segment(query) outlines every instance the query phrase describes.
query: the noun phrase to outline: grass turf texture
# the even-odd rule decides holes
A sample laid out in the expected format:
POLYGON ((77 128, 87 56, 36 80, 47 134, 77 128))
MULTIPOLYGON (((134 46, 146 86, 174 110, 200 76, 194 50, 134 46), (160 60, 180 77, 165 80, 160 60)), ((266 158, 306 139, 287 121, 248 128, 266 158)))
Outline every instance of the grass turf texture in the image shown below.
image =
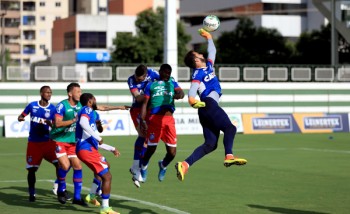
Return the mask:
MULTIPOLYGON (((247 166, 224 168, 223 163, 224 155, 221 135, 218 149, 205 157, 190 168, 183 182, 177 180, 174 166, 176 162, 184 159, 199 145, 204 141, 200 135, 178 137, 178 151, 175 160, 170 164, 164 182, 159 182, 157 178, 158 170, 158 162, 165 154, 164 143, 160 144, 150 163, 147 182, 141 185, 141 189, 136 189, 131 180, 131 176, 128 170, 132 163, 134 136, 104 137, 104 142, 115 146, 121 151, 121 157, 115 158, 107 152, 103 153, 111 165, 111 170, 113 177, 110 205, 119 212, 136 214, 143 213, 151 214, 164 213, 265 213, 309 214, 340 213, 348 213, 350 209, 350 146, 349 133, 338 133, 336 134, 286 134, 264 135, 237 135, 234 146, 235 154, 248 160, 247 166)), ((54 214, 73 213, 98 213, 99 209, 93 207, 85 208, 68 203, 64 205, 59 204, 52 192, 52 182, 46 181, 55 179, 53 166, 44 160, 37 174, 37 201, 33 203, 28 202, 25 162, 26 138, 12 139, 0 138, 0 213, 8 214, 24 213, 28 214, 47 213, 54 214)), ((84 164, 83 173, 83 197, 87 194, 92 182, 92 173, 84 164)), ((72 185, 72 169, 67 176, 67 183, 72 185)), ((68 190, 72 195, 73 187, 68 186, 68 190)))

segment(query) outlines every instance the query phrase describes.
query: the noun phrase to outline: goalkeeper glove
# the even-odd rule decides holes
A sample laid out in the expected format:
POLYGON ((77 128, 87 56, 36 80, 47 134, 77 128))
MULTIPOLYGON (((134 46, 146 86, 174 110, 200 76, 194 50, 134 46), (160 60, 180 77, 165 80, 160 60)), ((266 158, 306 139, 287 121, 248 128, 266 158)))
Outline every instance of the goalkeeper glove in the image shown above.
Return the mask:
POLYGON ((206 106, 205 102, 203 102, 196 100, 196 101, 193 105, 192 103, 192 107, 197 109, 200 108, 205 107, 206 106))
POLYGON ((198 30, 198 33, 203 37, 207 39, 207 40, 212 39, 212 35, 210 33, 206 31, 202 28, 198 30))

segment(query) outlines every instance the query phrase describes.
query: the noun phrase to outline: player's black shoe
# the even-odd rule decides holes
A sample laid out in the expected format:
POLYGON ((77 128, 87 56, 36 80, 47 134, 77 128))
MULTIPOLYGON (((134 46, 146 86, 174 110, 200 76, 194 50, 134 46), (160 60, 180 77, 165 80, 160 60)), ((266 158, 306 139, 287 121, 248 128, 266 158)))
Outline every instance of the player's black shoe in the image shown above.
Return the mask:
POLYGON ((66 189, 64 192, 66 200, 67 201, 71 201, 72 199, 72 198, 67 191, 66 189))
POLYGON ((73 199, 72 204, 75 204, 80 205, 86 207, 89 205, 82 199, 77 200, 79 199, 73 199))
POLYGON ((35 202, 36 200, 36 199, 35 195, 30 195, 29 198, 30 203, 31 202, 35 202))
POLYGON ((66 192, 57 192, 57 198, 58 200, 61 204, 65 204, 67 199, 66 198, 66 192))

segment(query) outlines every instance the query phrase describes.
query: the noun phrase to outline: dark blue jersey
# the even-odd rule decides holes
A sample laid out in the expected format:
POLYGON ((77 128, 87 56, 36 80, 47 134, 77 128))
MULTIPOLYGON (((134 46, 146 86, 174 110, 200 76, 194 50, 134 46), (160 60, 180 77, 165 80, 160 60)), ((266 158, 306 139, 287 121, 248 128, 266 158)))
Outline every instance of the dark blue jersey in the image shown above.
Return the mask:
MULTIPOLYGON (((144 90, 147 84, 156 80, 159 80, 159 73, 156 71, 152 69, 148 69, 147 71, 147 75, 144 81, 140 82, 136 82, 135 76, 133 75, 131 75, 128 79, 128 85, 131 93, 132 92, 136 90, 137 90, 141 93, 139 94, 144 94, 144 90)), ((132 108, 133 107, 140 108, 142 104, 143 103, 137 103, 135 99, 133 98, 132 108)))
POLYGON ((49 104, 48 106, 44 107, 39 104, 39 101, 34 101, 30 103, 29 103, 26 107, 22 113, 22 115, 27 116, 29 113, 30 117, 30 128, 28 140, 30 142, 45 142, 49 140, 49 136, 50 128, 45 122, 45 120, 50 120, 51 122, 54 118, 55 110, 56 109, 54 105, 50 103, 49 104))
POLYGON ((221 97, 221 88, 220 83, 217 77, 213 68, 212 62, 209 59, 206 65, 208 66, 204 68, 198 68, 193 71, 192 80, 192 82, 198 82, 199 84, 198 93, 200 97, 201 101, 202 100, 206 97, 213 91, 216 91, 221 97))

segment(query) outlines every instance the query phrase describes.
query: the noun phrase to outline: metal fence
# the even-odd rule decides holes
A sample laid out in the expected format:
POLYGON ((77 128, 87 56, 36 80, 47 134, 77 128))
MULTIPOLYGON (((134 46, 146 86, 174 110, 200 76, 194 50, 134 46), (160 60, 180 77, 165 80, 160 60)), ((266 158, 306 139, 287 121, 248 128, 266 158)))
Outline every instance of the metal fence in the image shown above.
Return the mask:
MULTIPOLYGON (((215 71, 216 69, 218 77, 221 81, 238 82, 323 82, 350 82, 350 66, 329 67, 321 66, 232 66, 228 67, 222 66, 216 66, 215 71)), ((89 66, 85 64, 70 66, 36 66, 32 68, 24 66, 10 66, 6 67, 6 71, 0 68, 0 80, 5 81, 85 81, 89 82, 104 81, 126 81, 130 75, 134 73, 136 66, 89 66), (6 78, 3 77, 6 72, 6 78)), ((178 81, 189 81, 191 77, 191 70, 187 67, 178 67, 178 81)), ((158 71, 160 67, 151 67, 158 71)))

